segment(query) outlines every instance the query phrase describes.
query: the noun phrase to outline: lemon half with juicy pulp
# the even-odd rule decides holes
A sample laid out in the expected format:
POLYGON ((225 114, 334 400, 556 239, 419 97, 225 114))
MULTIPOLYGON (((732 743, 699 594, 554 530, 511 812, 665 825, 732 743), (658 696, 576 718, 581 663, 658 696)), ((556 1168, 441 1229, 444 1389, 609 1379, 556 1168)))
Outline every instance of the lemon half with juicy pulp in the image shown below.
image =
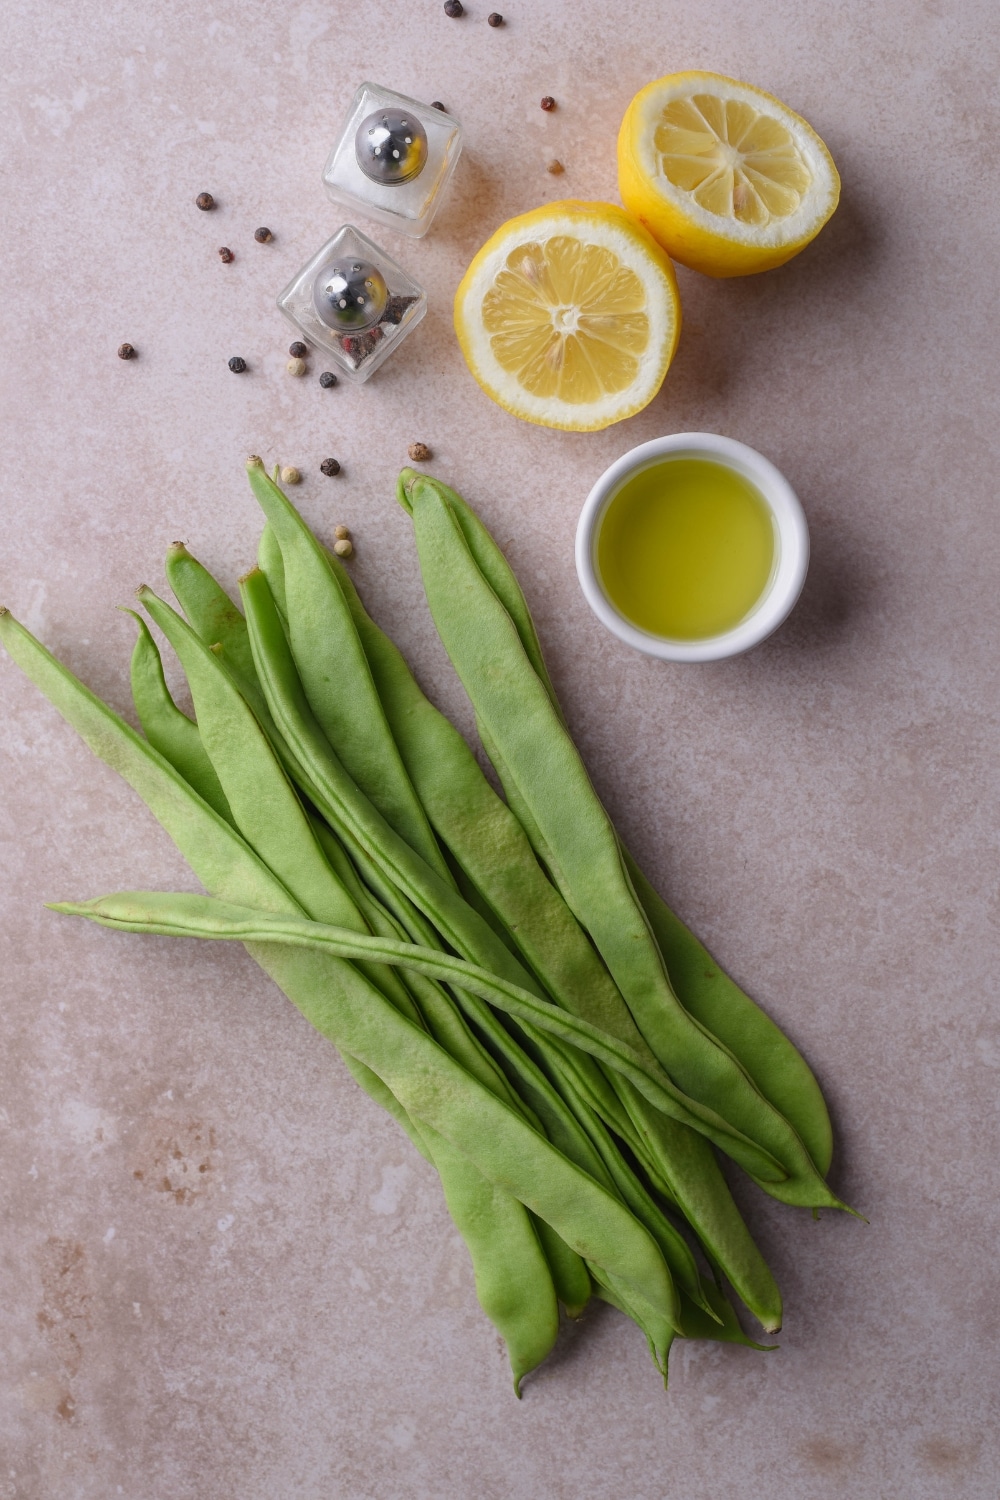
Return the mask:
POLYGON ((676 261, 712 276, 727 277, 763 271, 785 263, 813 239, 837 207, 841 182, 829 151, 807 122, 764 90, 712 73, 691 71, 660 78, 636 95, 625 114, 618 140, 619 191, 626 206, 676 261))
POLYGON ((545 206, 506 222, 476 254, 456 292, 454 318, 459 343, 474 378, 491 398, 512 414, 539 425, 582 431, 600 429, 640 411, 658 391, 675 350, 680 328, 680 308, 672 263, 649 233, 615 205, 567 200, 545 206))

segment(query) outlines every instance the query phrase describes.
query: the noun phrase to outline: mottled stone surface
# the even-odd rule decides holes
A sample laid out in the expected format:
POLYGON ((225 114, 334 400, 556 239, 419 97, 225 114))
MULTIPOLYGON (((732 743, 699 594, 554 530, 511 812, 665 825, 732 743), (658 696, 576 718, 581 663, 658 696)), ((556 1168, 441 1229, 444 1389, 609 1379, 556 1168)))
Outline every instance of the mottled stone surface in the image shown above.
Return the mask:
POLYGON ((0 661, 0 833, 4 873, 0 935, 0 1496, 26 1500, 553 1500, 995 1500, 1000 1490, 998 1306, 997 590, 997 44, 986 0, 734 0, 733 4, 530 0, 488 29, 484 5, 451 22, 435 0, 400 9, 327 3, 10 3, 4 14, 1 599, 101 693, 125 707, 131 623, 115 612, 179 537, 231 582, 253 559, 258 521, 241 469, 249 450, 304 470, 296 501, 323 535, 351 526, 358 582, 440 703, 468 727, 469 715, 428 620, 394 477, 414 439, 433 448, 432 470, 468 493, 507 549, 525 586, 579 745, 622 831, 679 909, 806 1050, 829 1092, 839 1137, 834 1184, 871 1222, 795 1213, 745 1191, 746 1210, 787 1296, 781 1353, 680 1346, 664 1396, 636 1329, 605 1307, 572 1329, 517 1403, 432 1172, 241 950, 118 935, 46 912, 42 901, 139 886, 191 886, 191 876, 157 825, 5 659, 0 661), (450 295, 472 252, 506 216, 558 197, 615 198, 614 137, 625 104, 651 76, 689 65, 729 72, 766 86, 805 114, 829 143, 845 179, 842 208, 814 246, 780 272, 725 284, 680 273, 686 324, 677 360, 657 401, 627 425, 584 437, 526 427, 495 409, 469 380, 450 328, 450 295), (570 543, 590 483, 625 448, 665 431, 720 430, 758 446, 787 472, 808 510, 815 556, 803 600, 781 633, 742 661, 673 669, 629 653, 592 619, 575 584, 570 543), (430 291, 428 319, 364 390, 291 379, 276 292, 340 221, 319 174, 349 96, 364 77, 451 107, 467 127, 467 150, 432 236, 421 243, 375 234, 430 291))

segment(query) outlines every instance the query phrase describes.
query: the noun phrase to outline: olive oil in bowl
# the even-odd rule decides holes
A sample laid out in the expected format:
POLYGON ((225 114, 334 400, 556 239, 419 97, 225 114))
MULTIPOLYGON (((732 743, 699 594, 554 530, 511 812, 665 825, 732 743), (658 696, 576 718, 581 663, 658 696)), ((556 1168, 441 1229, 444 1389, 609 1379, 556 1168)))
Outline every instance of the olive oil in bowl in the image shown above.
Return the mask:
POLYGON ((729 464, 681 454, 659 458, 632 471, 614 490, 599 521, 594 560, 601 586, 614 610, 639 629, 669 641, 695 642, 726 634, 745 620, 765 594, 775 574, 779 553, 777 529, 771 508, 755 485, 729 464))

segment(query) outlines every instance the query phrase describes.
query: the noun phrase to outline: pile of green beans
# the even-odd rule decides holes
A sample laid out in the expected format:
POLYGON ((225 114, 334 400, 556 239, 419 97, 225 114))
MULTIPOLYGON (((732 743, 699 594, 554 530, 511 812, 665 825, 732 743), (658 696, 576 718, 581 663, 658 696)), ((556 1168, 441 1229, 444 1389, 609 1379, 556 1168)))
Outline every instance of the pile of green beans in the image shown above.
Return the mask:
POLYGON ((781 1295, 720 1171, 717 1150, 778 1201, 798 1207, 845 1207, 825 1182, 833 1150, 829 1117, 815 1077, 790 1041, 723 971, 653 889, 618 839, 570 739, 522 592, 499 548, 472 509, 443 483, 404 469, 396 495, 411 517, 430 613, 474 708, 480 737, 505 792, 497 794, 466 741, 422 692, 400 651, 369 616, 343 564, 320 544, 275 481, 255 467, 248 478, 266 519, 256 565, 240 582, 241 609, 183 545, 170 547, 165 569, 180 612, 144 585, 137 597, 180 661, 191 692, 193 719, 173 701, 155 639, 139 614, 130 677, 141 736, 90 692, 5 610, 0 610, 0 640, 92 749, 131 784, 183 853, 208 894, 127 892, 53 908, 125 930, 241 942, 341 1056, 358 1084, 391 1115, 440 1176, 449 1212, 470 1253, 479 1301, 509 1349, 515 1391, 555 1344, 560 1310, 578 1318, 595 1295, 635 1320, 664 1379, 674 1338, 705 1338, 767 1349, 743 1331, 734 1298, 771 1334, 781 1327, 781 1295))

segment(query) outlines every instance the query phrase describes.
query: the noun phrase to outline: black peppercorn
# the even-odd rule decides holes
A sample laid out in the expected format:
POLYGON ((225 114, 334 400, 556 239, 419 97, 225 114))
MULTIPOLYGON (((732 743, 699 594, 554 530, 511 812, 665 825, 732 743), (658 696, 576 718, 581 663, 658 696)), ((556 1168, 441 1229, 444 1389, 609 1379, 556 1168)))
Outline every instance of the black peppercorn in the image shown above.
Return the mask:
POLYGON ((540 106, 543 111, 550 112, 556 108, 556 100, 551 96, 544 96, 540 102, 540 106))
POLYGON ((327 458, 320 464, 320 469, 323 474, 329 477, 333 477, 340 473, 341 467, 340 463, 334 458, 327 458))
POLYGON ((443 112, 447 112, 446 107, 441 101, 432 101, 431 107, 443 112))
POLYGON ((218 253, 220 260, 224 263, 231 263, 234 259, 234 252, 228 247, 223 246, 219 248, 218 253))
POLYGON ((267 243, 273 240, 273 235, 269 228, 265 227, 258 227, 254 233, 254 240, 260 243, 267 243))
POLYGON ((322 388, 327 389, 334 387, 337 383, 337 379, 336 375, 328 371, 324 371, 319 377, 319 383, 322 388))
POLYGON ((308 353, 308 348, 304 342, 296 340, 289 347, 288 352, 291 357, 301 359, 306 357, 308 353))
POLYGON ((246 360, 239 356, 234 356, 229 359, 228 364, 230 370, 235 373, 242 373, 246 371, 247 367, 246 360))
POLYGON ((120 359, 125 360, 129 360, 136 357, 136 349, 129 343, 124 343, 119 346, 117 353, 120 359))
POLYGON ((503 18, 502 14, 494 12, 487 17, 488 25, 494 28, 499 27, 503 24, 503 18))
POLYGON ((451 18, 456 18, 461 17, 464 13, 464 8, 460 0, 444 0, 444 10, 446 15, 451 18))
POLYGON ((207 192, 202 192, 197 196, 195 201, 198 208, 203 211, 209 211, 215 208, 215 201, 212 194, 207 192))

